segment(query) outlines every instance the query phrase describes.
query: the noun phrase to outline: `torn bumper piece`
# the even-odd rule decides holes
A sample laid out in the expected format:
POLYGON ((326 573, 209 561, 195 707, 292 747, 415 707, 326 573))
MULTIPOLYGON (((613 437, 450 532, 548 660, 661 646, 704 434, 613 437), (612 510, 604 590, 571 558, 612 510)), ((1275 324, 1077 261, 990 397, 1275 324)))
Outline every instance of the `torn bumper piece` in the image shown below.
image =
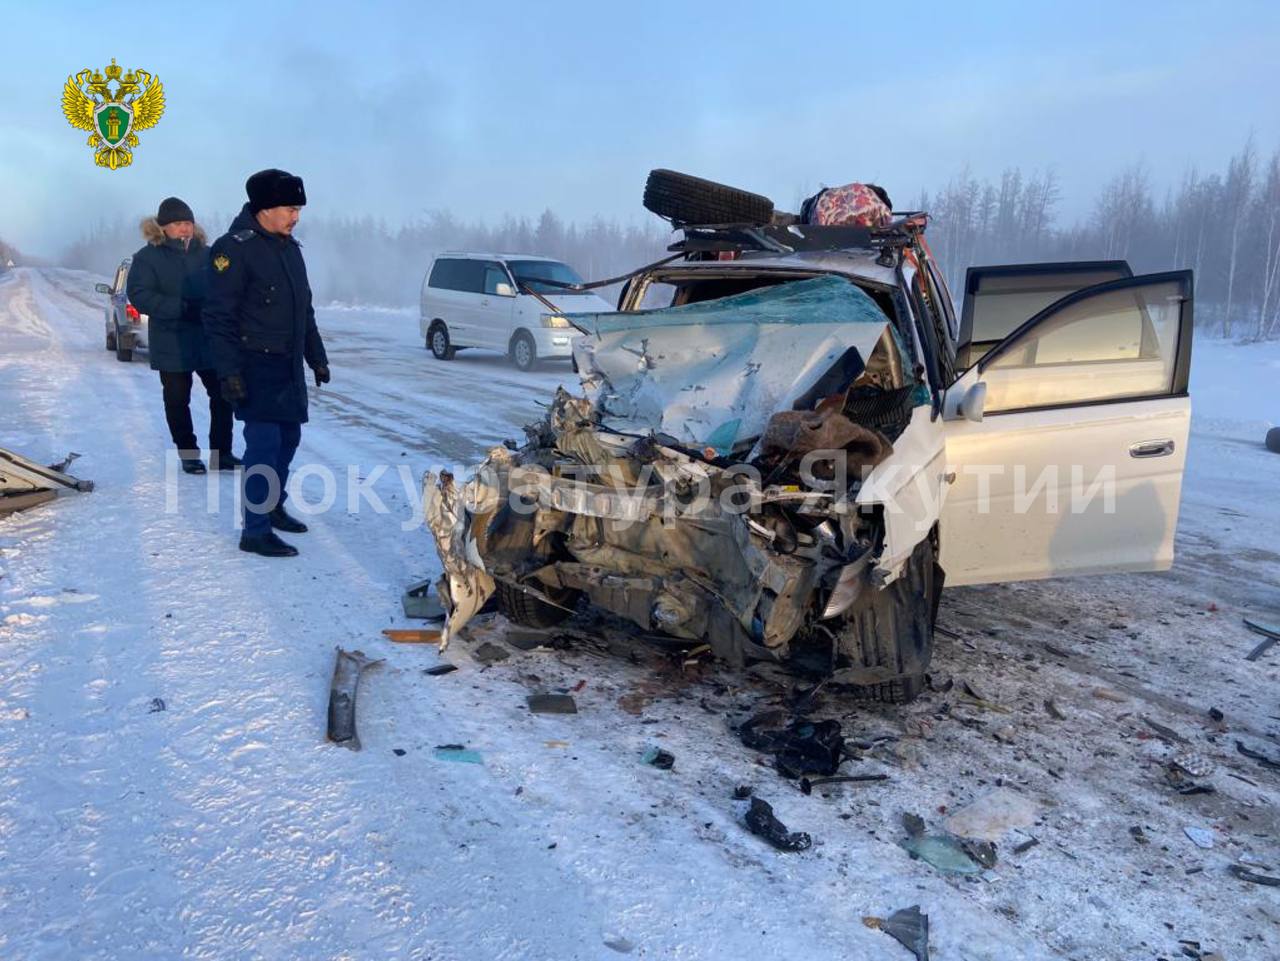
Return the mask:
POLYGON ((81 480, 64 472, 80 455, 73 453, 57 465, 47 466, 36 463, 12 451, 0 447, 0 514, 28 508, 53 499, 60 493, 67 491, 88 492, 94 489, 93 481, 81 480))

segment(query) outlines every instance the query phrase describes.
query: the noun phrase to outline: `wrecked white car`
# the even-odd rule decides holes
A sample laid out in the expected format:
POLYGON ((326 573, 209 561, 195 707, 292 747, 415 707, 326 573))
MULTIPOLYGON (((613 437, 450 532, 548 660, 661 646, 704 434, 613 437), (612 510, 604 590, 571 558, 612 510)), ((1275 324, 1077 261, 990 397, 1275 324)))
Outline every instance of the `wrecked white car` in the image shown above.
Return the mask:
POLYGON ((560 389, 523 444, 497 448, 469 479, 426 476, 427 517, 445 568, 438 590, 448 613, 444 643, 495 593, 501 612, 516 623, 545 628, 569 616, 583 599, 653 632, 708 645, 723 659, 788 661, 881 700, 908 701, 923 688, 942 583, 957 585, 1098 572, 1164 569, 1170 565, 1188 431, 1192 288, 1190 272, 1134 277, 1122 261, 970 269, 959 324, 923 237, 926 218, 916 213, 879 228, 794 226, 687 228, 676 259, 639 271, 626 283, 617 312, 572 315, 582 395, 560 389))

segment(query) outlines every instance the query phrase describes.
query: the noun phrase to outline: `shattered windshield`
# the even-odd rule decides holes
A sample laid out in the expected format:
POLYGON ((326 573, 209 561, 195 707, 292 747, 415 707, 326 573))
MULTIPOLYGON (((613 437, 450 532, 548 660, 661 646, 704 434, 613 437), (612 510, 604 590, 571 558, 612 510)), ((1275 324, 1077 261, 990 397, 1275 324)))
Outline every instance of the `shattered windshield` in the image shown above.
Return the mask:
POLYGON ((564 295, 588 293, 584 291, 567 290, 557 284, 582 284, 583 280, 574 270, 565 264, 552 261, 508 261, 508 265, 517 282, 535 292, 544 294, 557 293, 564 295), (555 283, 543 283, 539 281, 552 281, 555 283))
POLYGON ((824 276, 807 280, 789 282, 719 299, 680 306, 626 312, 590 313, 575 314, 575 320, 598 333, 654 327, 737 324, 784 324, 788 325, 862 323, 885 323, 886 316, 872 298, 853 283, 837 277, 824 276))

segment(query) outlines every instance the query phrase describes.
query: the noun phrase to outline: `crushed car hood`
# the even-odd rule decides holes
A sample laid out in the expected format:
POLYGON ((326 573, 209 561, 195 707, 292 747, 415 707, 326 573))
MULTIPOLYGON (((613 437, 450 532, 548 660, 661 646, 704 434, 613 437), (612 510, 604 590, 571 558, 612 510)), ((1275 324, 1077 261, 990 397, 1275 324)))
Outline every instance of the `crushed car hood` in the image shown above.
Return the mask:
POLYGON ((727 453, 760 437, 773 413, 794 407, 845 359, 861 367, 885 337, 900 359, 904 354, 896 331, 872 298, 851 282, 829 276, 782 284, 708 302, 654 310, 620 313, 576 313, 571 319, 589 335, 576 340, 575 351, 587 396, 594 402, 604 429, 628 435, 665 435, 685 445, 727 453))

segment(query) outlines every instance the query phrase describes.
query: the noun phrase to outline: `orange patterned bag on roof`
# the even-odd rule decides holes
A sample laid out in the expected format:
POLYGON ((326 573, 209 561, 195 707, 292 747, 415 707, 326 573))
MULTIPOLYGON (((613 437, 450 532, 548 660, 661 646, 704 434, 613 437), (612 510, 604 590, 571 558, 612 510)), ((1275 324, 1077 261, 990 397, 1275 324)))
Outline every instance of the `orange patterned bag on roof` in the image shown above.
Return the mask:
POLYGON ((803 219, 810 224, 827 225, 878 227, 889 223, 892 217, 890 205, 873 186, 861 183, 853 183, 847 185, 824 189, 805 203, 803 219))

